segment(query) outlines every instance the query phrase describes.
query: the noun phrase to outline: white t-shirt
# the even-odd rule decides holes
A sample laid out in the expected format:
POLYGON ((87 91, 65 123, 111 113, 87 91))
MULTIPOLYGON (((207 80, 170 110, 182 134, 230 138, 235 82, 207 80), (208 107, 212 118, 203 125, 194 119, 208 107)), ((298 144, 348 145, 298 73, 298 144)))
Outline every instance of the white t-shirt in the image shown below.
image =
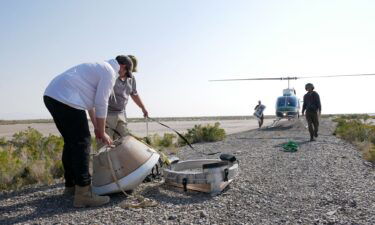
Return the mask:
POLYGON ((44 95, 48 96, 72 107, 77 109, 88 110, 95 108, 97 118, 105 118, 107 114, 108 102, 109 97, 113 89, 114 84, 120 68, 120 66, 114 58, 106 62, 92 63, 84 63, 73 67, 54 78, 50 83, 46 89, 44 95))

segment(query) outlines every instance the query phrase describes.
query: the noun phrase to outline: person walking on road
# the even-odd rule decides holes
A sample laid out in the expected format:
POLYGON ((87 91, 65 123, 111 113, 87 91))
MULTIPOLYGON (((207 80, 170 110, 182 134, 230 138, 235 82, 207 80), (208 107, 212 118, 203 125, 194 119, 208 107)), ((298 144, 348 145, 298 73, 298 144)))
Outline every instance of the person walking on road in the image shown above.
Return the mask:
POLYGON ((318 93, 314 91, 314 85, 310 83, 309 83, 305 85, 305 88, 307 92, 304 96, 304 99, 302 111, 303 116, 306 110, 306 118, 310 135, 310 141, 315 141, 315 140, 318 136, 319 121, 319 117, 321 114, 321 105, 320 98, 318 93))
POLYGON ((265 107, 266 106, 262 105, 260 99, 258 102, 258 106, 257 104, 254 109, 255 111, 254 115, 257 117, 258 121, 258 122, 259 127, 260 129, 263 124, 264 118, 263 110, 264 112, 265 107))

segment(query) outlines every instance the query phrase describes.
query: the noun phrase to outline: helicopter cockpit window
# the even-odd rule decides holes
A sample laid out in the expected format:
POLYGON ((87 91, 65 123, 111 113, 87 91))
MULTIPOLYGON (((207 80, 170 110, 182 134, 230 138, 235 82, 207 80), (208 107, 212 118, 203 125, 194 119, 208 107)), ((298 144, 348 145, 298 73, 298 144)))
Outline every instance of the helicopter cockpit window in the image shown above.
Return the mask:
POLYGON ((297 107, 297 105, 298 103, 296 98, 294 97, 279 97, 277 100, 277 107, 297 107))
POLYGON ((292 97, 287 97, 287 103, 286 101, 287 106, 294 107, 298 106, 297 105, 297 99, 292 97))
POLYGON ((286 100, 287 97, 279 97, 277 100, 277 107, 281 107, 285 106, 286 100))

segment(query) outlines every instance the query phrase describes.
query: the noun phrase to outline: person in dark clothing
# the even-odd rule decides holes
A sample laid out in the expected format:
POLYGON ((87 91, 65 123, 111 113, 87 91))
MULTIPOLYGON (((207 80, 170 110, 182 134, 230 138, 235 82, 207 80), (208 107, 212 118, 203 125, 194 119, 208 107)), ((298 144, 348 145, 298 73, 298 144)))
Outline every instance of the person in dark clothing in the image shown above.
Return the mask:
POLYGON ((313 84, 309 83, 305 85, 305 88, 307 92, 304 96, 304 99, 302 111, 303 116, 306 110, 306 118, 310 135, 310 141, 315 141, 314 137, 318 137, 319 117, 321 113, 321 105, 320 98, 318 93, 314 91, 314 87, 313 84))

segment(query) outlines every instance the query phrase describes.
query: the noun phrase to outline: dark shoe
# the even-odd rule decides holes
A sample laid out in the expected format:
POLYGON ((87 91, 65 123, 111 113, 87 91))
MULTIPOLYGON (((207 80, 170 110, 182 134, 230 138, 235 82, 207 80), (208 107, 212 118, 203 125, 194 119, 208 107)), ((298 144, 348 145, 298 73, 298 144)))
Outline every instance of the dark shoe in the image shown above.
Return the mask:
POLYGON ((316 131, 314 134, 315 137, 318 137, 318 133, 316 131))
POLYGON ((315 141, 317 141, 313 138, 314 137, 310 138, 310 142, 315 141))

